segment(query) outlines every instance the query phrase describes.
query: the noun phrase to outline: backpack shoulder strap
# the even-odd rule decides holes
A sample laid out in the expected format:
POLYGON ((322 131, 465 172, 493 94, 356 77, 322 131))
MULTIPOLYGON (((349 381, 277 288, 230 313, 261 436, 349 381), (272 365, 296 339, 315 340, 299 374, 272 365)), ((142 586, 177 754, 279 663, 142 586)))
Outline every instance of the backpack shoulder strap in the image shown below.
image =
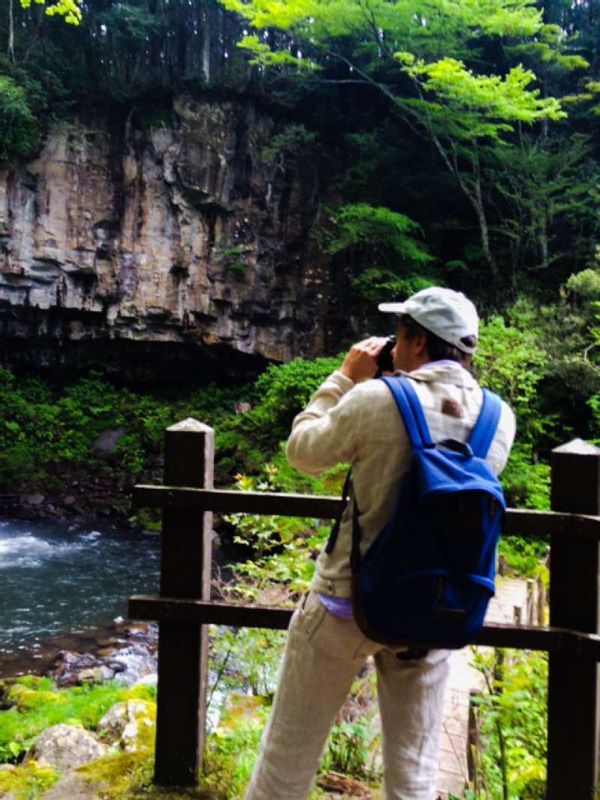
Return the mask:
POLYGON ((413 450, 422 449, 433 446, 428 426, 426 422, 420 402, 414 389, 409 380, 403 377, 395 377, 383 376, 379 379, 384 381, 393 396, 405 426, 413 450))
POLYGON ((499 396, 489 390, 483 389, 483 401, 479 416, 473 428, 469 437, 468 442, 474 454, 480 458, 485 458, 496 432, 501 413, 501 401, 499 396))
POLYGON ((335 546, 339 533, 342 517, 350 497, 352 489, 352 467, 350 467, 347 472, 344 482, 342 492, 339 512, 331 529, 328 540, 325 547, 325 553, 330 555, 335 546))

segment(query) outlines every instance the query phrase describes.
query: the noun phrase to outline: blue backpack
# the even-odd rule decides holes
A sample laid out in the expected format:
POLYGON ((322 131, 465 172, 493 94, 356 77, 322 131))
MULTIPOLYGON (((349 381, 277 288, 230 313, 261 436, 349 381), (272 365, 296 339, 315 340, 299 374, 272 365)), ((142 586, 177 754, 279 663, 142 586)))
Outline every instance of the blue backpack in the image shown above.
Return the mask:
POLYGON ((498 396, 486 390, 480 415, 466 443, 454 440, 433 443, 419 400, 409 380, 401 377, 382 377, 393 396, 403 420, 413 451, 412 463, 401 484, 395 509, 390 519, 362 557, 360 551, 360 529, 356 501, 353 505, 351 564, 353 577, 353 609, 357 624, 371 640, 390 645, 416 644, 459 649, 472 641, 482 625, 490 598, 494 595, 495 555, 506 506, 500 484, 484 460, 496 431, 501 411, 501 402, 498 396))

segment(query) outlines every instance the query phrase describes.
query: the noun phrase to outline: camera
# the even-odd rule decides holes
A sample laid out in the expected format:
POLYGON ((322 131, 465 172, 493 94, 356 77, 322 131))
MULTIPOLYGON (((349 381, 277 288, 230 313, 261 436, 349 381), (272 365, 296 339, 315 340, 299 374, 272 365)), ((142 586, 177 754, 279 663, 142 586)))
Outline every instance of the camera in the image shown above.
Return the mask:
POLYGON ((377 375, 379 375, 383 372, 393 372, 394 370, 393 362, 391 352, 396 342, 396 337, 392 335, 387 337, 386 343, 378 355, 376 360, 377 366, 377 375))

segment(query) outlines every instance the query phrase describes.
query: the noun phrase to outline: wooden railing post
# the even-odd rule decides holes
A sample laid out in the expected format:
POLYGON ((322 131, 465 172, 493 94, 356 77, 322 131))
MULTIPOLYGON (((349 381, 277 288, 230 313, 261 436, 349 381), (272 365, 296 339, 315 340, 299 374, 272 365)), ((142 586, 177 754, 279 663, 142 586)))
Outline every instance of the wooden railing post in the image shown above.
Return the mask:
MULTIPOLYGON (((598 705, 599 691, 597 662, 569 653, 550 653, 549 662, 547 800, 593 800, 598 782, 598 705)), ((550 625, 591 633, 599 633, 599 546, 596 541, 552 535, 551 540, 550 563, 550 625)), ((551 504, 553 511, 600 515, 600 449, 579 440, 575 440, 552 451, 551 504)))
MULTIPOLYGON (((192 785, 197 784, 204 743, 206 707, 207 627, 193 622, 159 622, 158 682, 156 748, 154 780, 158 785, 192 785)), ((165 508, 163 512, 160 595, 165 597, 210 600, 210 591, 212 513, 208 512, 192 514, 182 509, 165 508)), ((214 463, 214 434, 211 428, 193 419, 188 419, 171 427, 165 432, 165 485, 212 488, 214 463)))

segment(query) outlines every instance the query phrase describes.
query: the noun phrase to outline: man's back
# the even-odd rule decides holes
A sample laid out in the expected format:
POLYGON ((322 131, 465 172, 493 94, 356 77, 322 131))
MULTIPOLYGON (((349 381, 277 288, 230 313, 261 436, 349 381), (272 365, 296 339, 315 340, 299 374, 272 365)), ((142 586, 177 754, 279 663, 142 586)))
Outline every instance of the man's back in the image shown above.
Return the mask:
MULTIPOLYGON (((337 371, 318 389, 305 410, 296 417, 287 447, 288 459, 292 465, 306 472, 316 472, 343 461, 352 463, 354 495, 360 512, 363 551, 367 548, 392 513, 400 482, 410 463, 411 451, 407 435, 393 398, 383 381, 370 380, 354 385, 337 371)), ((419 398, 434 442, 452 438, 462 441, 466 440, 478 416, 482 401, 482 390, 472 376, 455 361, 430 362, 408 374, 419 398)), ((332 554, 320 553, 314 585, 317 591, 346 597, 350 595, 349 551, 351 530, 349 509, 342 523, 338 542, 332 554)), ((487 460, 496 475, 505 465, 514 435, 515 425, 513 412, 504 403, 501 418, 487 460)))

